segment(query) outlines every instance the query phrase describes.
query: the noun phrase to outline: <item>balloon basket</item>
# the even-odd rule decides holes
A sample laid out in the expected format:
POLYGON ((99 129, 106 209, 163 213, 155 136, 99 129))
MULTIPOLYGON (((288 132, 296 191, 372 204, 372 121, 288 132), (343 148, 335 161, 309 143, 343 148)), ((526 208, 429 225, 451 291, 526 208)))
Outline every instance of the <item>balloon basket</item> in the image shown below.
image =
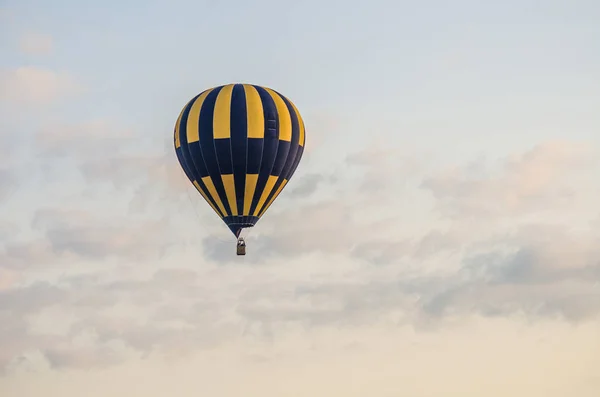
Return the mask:
POLYGON ((243 238, 239 238, 237 242, 237 246, 236 248, 237 254, 238 256, 242 256, 246 254, 246 246, 245 241, 243 238))

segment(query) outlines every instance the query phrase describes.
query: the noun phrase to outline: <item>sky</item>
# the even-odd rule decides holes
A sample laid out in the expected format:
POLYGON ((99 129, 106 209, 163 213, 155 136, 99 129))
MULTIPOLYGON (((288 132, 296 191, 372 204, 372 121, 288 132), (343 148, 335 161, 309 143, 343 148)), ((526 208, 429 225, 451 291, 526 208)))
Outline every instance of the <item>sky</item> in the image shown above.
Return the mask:
POLYGON ((600 3, 594 0, 506 1, 304 1, 109 1, 99 2, 5 0, 0 5, 0 395, 8 397, 184 396, 345 397, 447 396, 596 397, 600 386, 600 27, 600 3), (181 172, 172 144, 173 126, 183 105, 203 89, 233 82, 259 84, 276 89, 296 103, 306 125, 306 152, 293 178, 248 237, 247 256, 235 257, 235 239, 181 172))

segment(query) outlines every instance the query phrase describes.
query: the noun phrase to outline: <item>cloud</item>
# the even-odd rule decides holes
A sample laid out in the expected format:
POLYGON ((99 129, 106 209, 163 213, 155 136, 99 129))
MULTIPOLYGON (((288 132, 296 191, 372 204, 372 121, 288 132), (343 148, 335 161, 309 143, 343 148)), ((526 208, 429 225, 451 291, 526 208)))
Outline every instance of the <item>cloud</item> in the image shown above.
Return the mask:
MULTIPOLYGON (((352 322, 358 319, 376 321, 376 317, 398 310, 408 322, 425 324, 456 315, 512 316, 522 313, 531 318, 559 316, 574 322, 597 318, 600 313, 600 289, 595 281, 600 277, 600 236, 591 229, 583 228, 579 234, 566 228, 564 213, 548 213, 543 224, 531 219, 506 225, 492 224, 488 221, 503 211, 484 213, 474 219, 453 218, 451 223, 428 223, 429 230, 404 237, 389 231, 390 220, 360 224, 361 215, 375 208, 365 208, 363 201, 338 199, 306 203, 269 214, 269 222, 262 225, 260 235, 248 238, 249 255, 245 262, 264 263, 270 260, 288 262, 297 256, 308 262, 317 257, 324 263, 343 261, 346 265, 362 263, 366 266, 380 265, 382 274, 389 270, 394 275, 378 281, 371 279, 378 272, 372 268, 364 269, 356 279, 318 283, 308 282, 307 286, 287 289, 276 299, 283 307, 255 307, 251 299, 244 299, 243 313, 261 323, 302 322, 309 324, 335 324, 340 321, 352 322), (305 301, 290 312, 283 309, 291 304, 284 297, 298 296, 300 290, 305 301)), ((489 175, 479 168, 470 171, 486 175, 464 195, 465 203, 475 205, 499 191, 525 199, 530 195, 548 204, 561 188, 560 183, 572 182, 574 173, 589 164, 591 152, 578 145, 548 143, 522 155, 511 156, 503 160, 500 175, 489 175)), ((209 236, 204 240, 204 249, 210 259, 219 262, 234 262, 231 245, 209 236)), ((381 162, 381 155, 371 155, 367 152, 349 157, 350 162, 364 165, 368 169, 381 162)), ((459 185, 464 181, 449 179, 439 193, 445 200, 445 192, 463 192, 459 185)), ((275 293, 264 285, 255 290, 260 302, 275 293)), ((392 189, 388 184, 377 194, 387 194, 392 189)), ((457 194, 452 204, 465 205, 457 194)), ((425 174, 418 179, 429 181, 433 179, 425 174)), ((520 211, 532 210, 527 202, 520 211)), ((349 192, 343 197, 357 197, 349 192)))
MULTIPOLYGON (((135 195, 131 203, 132 209, 137 211, 144 210, 152 201, 169 201, 174 202, 182 198, 182 194, 194 189, 174 158, 168 154, 158 154, 132 155, 121 155, 107 156, 103 159, 99 158, 95 159, 89 158, 79 164, 79 169, 89 184, 94 185, 105 183, 110 183, 117 189, 123 189, 129 187, 135 187, 135 195)), ((195 189, 192 194, 199 197, 195 189)))
POLYGON ((307 131, 307 140, 305 150, 305 154, 308 160, 315 152, 324 147, 328 140, 337 138, 335 136, 336 133, 343 133, 339 131, 343 125, 340 121, 343 117, 330 111, 317 110, 310 113, 302 115, 306 124, 310 120, 310 125, 306 125, 307 131))
POLYGON ((46 306, 62 299, 61 291, 57 288, 46 285, 38 285, 25 289, 21 288, 4 290, 0 290, 0 339, 3 343, 0 352, 0 367, 6 371, 11 363, 22 360, 24 354, 42 344, 51 345, 61 337, 41 335, 28 335, 28 325, 27 316, 36 314, 46 306))
POLYGON ((7 199, 11 193, 15 190, 17 185, 16 180, 11 170, 0 167, 0 203, 7 199))
POLYGON ((310 196, 315 193, 320 185, 324 183, 334 183, 338 180, 334 175, 326 176, 320 174, 312 173, 314 174, 309 174, 295 180, 296 183, 289 193, 288 195, 293 198, 305 198, 310 196))
POLYGON ((393 186, 403 186, 416 175, 423 171, 423 160, 419 159, 415 154, 400 148, 395 147, 385 146, 380 143, 376 142, 371 146, 366 148, 365 150, 351 154, 346 157, 346 163, 351 166, 360 167, 365 171, 360 186, 360 191, 372 194, 376 192, 389 192, 393 186))
MULTIPOLYGON (((282 195, 282 199, 270 208, 257 225, 257 231, 251 230, 247 239, 249 252, 254 253, 244 260, 251 262, 263 262, 274 258, 304 256, 315 253, 340 254, 349 252, 362 258, 375 258, 367 253, 371 248, 388 244, 391 248, 380 255, 398 257, 398 246, 403 245, 402 251, 413 242, 387 241, 385 236, 391 234, 402 218, 402 213, 398 211, 398 190, 407 189, 410 179, 415 179, 418 163, 413 156, 392 148, 384 150, 377 147, 370 147, 362 151, 348 156, 345 163, 339 173, 311 173, 298 178, 282 195)), ((224 241, 214 236, 206 236, 203 242, 204 250, 210 259, 220 262, 231 262, 236 260, 230 256, 231 241, 224 241)))
POLYGON ((10 139, 9 135, 4 133, 6 131, 0 131, 0 203, 4 203, 16 192, 19 187, 17 173, 17 168, 15 164, 18 156, 14 155, 18 148, 14 141, 10 139))
POLYGON ((119 154, 126 149, 134 136, 134 130, 117 126, 112 122, 102 119, 98 119, 82 123, 72 124, 60 124, 46 125, 37 132, 35 136, 36 147, 44 157, 70 157, 82 161, 94 161, 103 159, 107 155, 114 156, 119 154))
POLYGON ((219 303, 220 296, 202 288, 202 281, 195 271, 187 269, 159 269, 151 278, 124 281, 114 276, 109 281, 93 276, 73 276, 62 279, 58 286, 45 283, 36 283, 28 286, 0 291, 0 331, 1 341, 11 341, 11 349, 2 349, 0 356, 0 365, 5 367, 33 351, 40 351, 54 368, 84 368, 110 366, 120 362, 127 353, 149 354, 158 349, 168 354, 170 350, 182 353, 192 347, 208 346, 231 334, 223 320, 223 308, 219 303), (124 315, 123 308, 136 310, 136 315, 124 315), (58 320, 61 328, 55 328, 58 320))
MULTIPOLYGON (((328 200, 314 203, 301 204, 270 213, 264 215, 256 226, 259 231, 250 231, 246 240, 248 244, 248 251, 253 253, 245 259, 251 262, 264 262, 275 258, 305 256, 315 253, 338 254, 345 253, 353 250, 355 246, 366 240, 360 230, 372 230, 367 240, 376 238, 385 232, 388 221, 363 221, 357 217, 356 207, 350 203, 346 203, 340 200, 328 200)), ((209 259, 221 262, 235 261, 236 257, 231 257, 232 241, 223 241, 212 234, 203 239, 203 247, 209 259)))
MULTIPOLYGON (((197 204, 204 204, 203 200, 183 172, 171 153, 128 154, 116 154, 119 152, 96 158, 91 157, 80 162, 78 167, 89 186, 98 186, 107 182, 118 190, 129 188, 133 188, 133 196, 130 202, 130 212, 143 214, 153 204, 164 206, 168 202, 171 206, 182 204, 191 211, 194 211, 189 206, 191 200, 197 204)), ((204 216, 215 216, 209 208, 205 208, 204 216)))
POLYGON ((44 161, 52 161, 57 158, 65 159, 71 162, 85 179, 88 187, 99 187, 109 182, 118 191, 131 188, 136 191, 131 203, 131 209, 137 212, 144 211, 151 202, 178 201, 183 193, 195 190, 179 166, 172 148, 172 142, 167 138, 152 142, 148 146, 140 147, 139 142, 143 133, 132 128, 122 126, 111 120, 98 119, 82 123, 46 125, 35 134, 36 149, 40 158, 44 161))
POLYGON ((15 285, 19 278, 19 276, 16 272, 0 267, 0 291, 9 289, 13 287, 15 285))
POLYGON ((46 105, 58 100, 72 96, 82 91, 82 86, 78 83, 70 75, 32 66, 22 66, 15 69, 10 69, 0 70, 0 84, 3 88, 0 92, 0 101, 22 105, 46 105))
POLYGON ((54 46, 53 38, 51 36, 38 33, 30 32, 21 36, 19 43, 19 47, 20 51, 28 55, 33 55, 37 56, 42 55, 47 55, 53 52, 54 46))
MULTIPOLYGON (((410 326, 418 330, 438 328, 457 320, 479 316, 494 318, 556 319, 579 324, 600 317, 600 290, 594 282, 599 276, 600 240, 592 228, 566 229, 564 217, 546 217, 544 224, 529 220, 507 225, 488 226, 495 211, 477 219, 424 219, 420 227, 401 234, 411 212, 423 219, 429 207, 406 207, 397 205, 398 189, 415 194, 417 205, 426 194, 419 184, 439 177, 411 160, 403 160, 399 151, 375 152, 371 149, 348 158, 357 173, 339 176, 307 174, 290 191, 289 203, 273 208, 248 239, 248 255, 241 260, 234 255, 233 238, 222 242, 217 233, 206 232, 201 249, 189 245, 185 251, 167 249, 185 238, 181 229, 174 228, 171 217, 160 217, 161 199, 178 197, 188 184, 174 160, 159 151, 141 154, 127 146, 136 132, 117 128, 108 123, 99 122, 65 129, 55 135, 48 129, 37 136, 38 149, 50 160, 62 155, 74 161, 90 186, 109 181, 119 190, 133 186, 146 200, 147 212, 111 215, 73 208, 41 207, 33 214, 31 240, 10 240, 0 252, 4 281, 0 290, 0 336, 10 343, 10 349, 1 349, 0 362, 7 369, 39 354, 53 368, 88 368, 113 366, 132 356, 168 355, 174 357, 212 346, 243 340, 268 340, 304 330, 347 329, 383 324, 410 326), (79 274, 65 273, 53 283, 34 283, 35 277, 19 273, 53 265, 107 263, 112 258, 122 264, 118 268, 79 266, 79 274), (364 189, 384 163, 407 176, 397 183, 379 183, 375 190, 364 189), (145 265, 162 255, 165 259, 158 268, 145 265), (124 264, 136 264, 135 271, 126 274, 124 264), (390 200, 368 200, 373 194, 390 200), (168 186, 182 182, 181 189, 168 186)), ((552 196, 554 182, 574 181, 570 172, 583 166, 589 157, 578 149, 543 145, 527 154, 505 157, 497 173, 462 166, 463 175, 476 175, 486 187, 498 184, 525 196, 533 191, 552 196)), ((447 205, 448 194, 456 206, 463 200, 450 185, 465 183, 460 177, 440 186, 435 204, 447 205)), ((486 189, 478 186, 468 193, 485 199, 486 189)), ((475 205, 477 201, 466 195, 466 204, 475 205)), ((219 222, 207 208, 211 222, 219 222)))
POLYGON ((123 357, 116 352, 109 346, 95 346, 84 348, 80 347, 74 348, 67 345, 61 346, 49 346, 43 351, 44 355, 48 360, 52 368, 58 369, 71 368, 86 369, 86 370, 98 368, 102 368, 122 362, 123 357))
POLYGON ((373 323, 394 314, 401 323, 419 326, 425 324, 442 324, 445 320, 476 315, 509 317, 523 315, 531 319, 560 317, 569 322, 581 322, 600 318, 600 255, 598 239, 590 239, 587 244, 574 247, 569 242, 578 238, 565 233, 557 245, 554 230, 541 227, 537 232, 547 236, 542 243, 521 235, 519 243, 515 242, 508 254, 505 247, 508 241, 496 241, 484 250, 472 248, 462 257, 460 269, 453 272, 437 272, 432 275, 425 271, 395 267, 375 268, 364 268, 360 271, 347 271, 345 278, 338 274, 315 282, 304 282, 292 288, 279 281, 270 287, 262 286, 252 290, 254 295, 246 295, 241 309, 245 315, 257 321, 274 325, 289 322, 300 322, 310 326, 373 323), (276 294, 271 288, 279 288, 289 292, 276 294), (563 252, 562 256, 554 258, 555 252, 563 252), (270 301, 269 296, 273 297, 269 305, 258 303, 270 301))
POLYGON ((0 329, 12 348, 2 351, 1 359, 5 364, 36 350, 41 351, 55 368, 84 368, 115 365, 129 355, 180 355, 238 340, 282 338, 289 330, 349 329, 388 323, 391 327, 408 326, 418 330, 439 328, 458 320, 479 317, 492 319, 520 317, 529 322, 549 319, 579 324, 600 319, 600 284, 599 239, 592 234, 579 235, 545 225, 538 225, 535 235, 529 230, 521 230, 506 238, 488 242, 486 246, 472 244, 458 259, 459 269, 432 273, 418 267, 376 266, 349 261, 337 262, 313 257, 312 261, 287 259, 285 264, 247 268, 216 267, 211 265, 161 268, 148 276, 123 278, 122 272, 107 269, 83 275, 65 275, 54 285, 40 283, 5 289, 0 296, 0 311, 4 317, 0 329), (58 330, 48 319, 62 320, 58 330))
MULTIPOLYGON (((531 213, 543 213, 562 223, 567 213, 575 209, 576 198, 589 196, 588 190, 577 189, 583 176, 592 176, 594 152, 590 146, 568 142, 546 142, 523 154, 512 155, 498 162, 498 170, 491 170, 474 163, 440 172, 415 154, 392 148, 371 147, 347 157, 349 171, 341 175, 310 174, 298 179, 296 185, 289 193, 289 202, 270 209, 248 238, 248 251, 257 255, 247 261, 263 261, 269 258, 310 255, 314 253, 339 254, 351 251, 353 257, 374 263, 387 264, 408 258, 426 260, 441 254, 458 254, 474 238, 484 239, 503 232, 493 220, 505 215, 527 215, 531 213), (442 209, 442 215, 450 215, 451 223, 441 223, 427 212, 437 208, 442 209), (407 222, 420 224, 408 233, 401 232, 407 222), (311 197, 310 201, 291 201, 298 197, 311 197), (425 192, 432 192, 434 200, 430 201, 425 192)), ((208 235, 202 244, 210 260, 232 262, 230 243, 208 235)))
POLYGON ((437 200, 446 215, 458 217, 505 216, 523 215, 527 213, 553 211, 559 208, 567 208, 572 205, 577 190, 571 183, 574 175, 579 171, 589 169, 595 159, 594 153, 590 146, 567 142, 548 142, 541 144, 524 154, 511 156, 500 162, 498 169, 487 169, 484 164, 473 164, 463 167, 453 167, 426 178, 422 184, 422 188, 431 192, 437 200))
POLYGON ((165 250, 177 241, 169 236, 170 222, 166 219, 137 219, 133 222, 133 217, 101 217, 87 211, 59 208, 43 208, 36 211, 33 217, 32 228, 42 233, 41 237, 31 240, 6 242, 0 253, 0 259, 4 268, 25 269, 46 267, 77 259, 100 260, 117 257, 123 260, 144 260, 164 254, 165 250))
POLYGON ((352 255, 373 264, 383 265, 387 265, 406 260, 425 261, 434 257, 442 257, 461 252, 461 251, 468 242, 468 237, 457 231, 444 231, 433 229, 422 235, 413 236, 412 238, 396 239, 390 237, 375 239, 366 239, 355 246, 352 251, 352 255))

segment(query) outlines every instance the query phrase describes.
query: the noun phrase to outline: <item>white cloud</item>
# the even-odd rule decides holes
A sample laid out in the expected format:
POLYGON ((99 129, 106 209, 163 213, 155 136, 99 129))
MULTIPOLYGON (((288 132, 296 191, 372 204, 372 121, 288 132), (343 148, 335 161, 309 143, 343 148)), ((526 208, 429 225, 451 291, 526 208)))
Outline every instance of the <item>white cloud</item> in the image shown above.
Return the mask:
POLYGON ((124 365, 98 371, 58 372, 50 376, 40 374, 33 383, 30 376, 16 376, 4 383, 8 395, 37 396, 48 390, 59 392, 63 395, 85 395, 91 397, 123 394, 156 397, 168 394, 185 395, 198 393, 223 396, 257 395, 269 397, 282 396, 363 396, 390 397, 407 394, 413 396, 480 396, 501 397, 509 395, 537 397, 562 397, 572 392, 581 397, 595 397, 600 385, 594 371, 599 364, 597 352, 597 328, 586 326, 575 328, 549 323, 525 326, 521 323, 500 319, 494 320, 475 318, 450 328, 432 333, 416 333, 408 327, 384 327, 378 326, 315 331, 299 330, 266 343, 239 339, 225 346, 176 360, 167 360, 161 355, 132 360, 124 365), (131 378, 145 381, 132 383, 131 378), (90 388, 92 383, 103 387, 90 388))
POLYGON ((29 32, 21 36, 19 40, 19 47, 20 51, 26 54, 39 56, 40 55, 47 55, 53 52, 54 46, 53 38, 49 35, 31 32, 29 32))
POLYGON ((68 156, 83 160, 88 159, 92 156, 102 157, 107 154, 114 155, 125 148, 131 141, 134 136, 134 132, 130 129, 118 126, 113 122, 103 119, 97 119, 77 124, 56 123, 43 126, 36 134, 36 141, 37 147, 42 154, 60 156, 68 156))
POLYGON ((18 273, 9 269, 7 269, 0 267, 0 291, 9 289, 13 287, 16 283, 18 281, 19 277, 18 273))
POLYGON ((10 69, 0 70, 0 85, 2 88, 0 92, 0 100, 4 102, 29 105, 35 105, 48 104, 60 99, 80 93, 83 87, 70 75, 32 66, 23 66, 15 69, 10 69))
POLYGON ((547 213, 553 211, 572 208, 579 190, 579 185, 575 186, 573 182, 579 182, 578 173, 588 172, 598 165, 593 146, 565 141, 560 142, 545 142, 523 154, 513 155, 500 162, 499 167, 487 168, 485 163, 451 167, 426 178, 421 187, 432 192, 446 214, 455 217, 488 217, 525 215, 529 213, 547 213))

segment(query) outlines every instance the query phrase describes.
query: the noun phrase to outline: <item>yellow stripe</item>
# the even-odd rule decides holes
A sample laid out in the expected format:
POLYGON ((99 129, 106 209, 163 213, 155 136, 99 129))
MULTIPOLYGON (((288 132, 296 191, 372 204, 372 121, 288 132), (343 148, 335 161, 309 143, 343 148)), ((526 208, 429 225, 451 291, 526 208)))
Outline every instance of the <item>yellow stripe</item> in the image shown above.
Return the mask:
POLYGON ((269 201, 267 205, 263 208, 259 215, 261 218, 266 211, 271 205, 281 192, 287 183, 289 181, 286 179, 285 178, 279 187, 276 192, 269 201))
POLYGON ((199 141, 199 117, 202 105, 206 97, 213 89, 212 88, 203 92, 194 102, 188 115, 187 122, 187 139, 188 143, 196 142, 199 141))
POLYGON ((209 193, 214 200, 221 211, 224 215, 227 215, 227 212, 226 212, 222 202, 217 192, 212 180, 210 176, 207 176, 202 178, 203 183, 207 186, 209 193))
POLYGON ((304 122, 300 114, 300 113, 294 103, 288 99, 288 100, 292 106, 297 116, 300 126, 299 124, 300 129, 299 144, 300 146, 304 146, 305 142, 305 127, 304 122))
POLYGON ((244 207, 243 216, 250 216, 250 209, 257 183, 258 178, 258 174, 246 174, 245 188, 244 203, 244 207))
POLYGON ((285 103, 281 97, 275 92, 268 88, 264 89, 270 94, 274 101, 276 106, 279 120, 279 140, 287 141, 291 141, 292 134, 292 130, 291 117, 288 109, 285 103))
POLYGON ((270 175, 265 187, 263 191, 257 206, 256 207, 253 216, 257 216, 268 196, 272 190, 278 178, 277 176, 270 175))
POLYGON ((262 102, 257 90, 251 85, 244 84, 245 96, 246 96, 247 120, 247 138, 264 138, 264 115, 262 102))
POLYGON ((203 197, 211 207, 219 216, 221 218, 223 218, 223 214, 220 213, 217 209, 212 203, 209 199, 206 194, 202 189, 196 180, 194 180, 193 183, 196 188, 198 191, 203 197))
POLYGON ((236 198, 234 179, 234 174, 227 174, 221 176, 226 193, 229 205, 233 216, 237 216, 238 214, 236 198))
POLYGON ((231 134, 230 128, 231 108, 232 91, 234 86, 233 83, 225 86, 218 92, 213 115, 213 139, 221 139, 230 138, 231 134))

